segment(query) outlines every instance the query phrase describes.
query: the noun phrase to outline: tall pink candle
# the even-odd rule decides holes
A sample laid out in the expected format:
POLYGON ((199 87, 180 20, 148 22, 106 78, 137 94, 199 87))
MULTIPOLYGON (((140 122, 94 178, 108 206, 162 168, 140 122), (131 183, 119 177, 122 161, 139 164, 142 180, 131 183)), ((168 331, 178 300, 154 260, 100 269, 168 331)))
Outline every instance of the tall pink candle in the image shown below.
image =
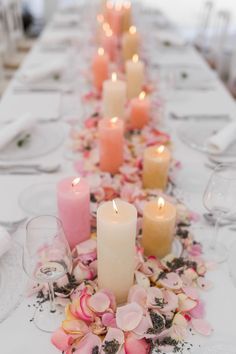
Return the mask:
POLYGON ((122 28, 123 13, 123 9, 121 5, 119 4, 117 4, 112 10, 110 14, 110 26, 115 35, 119 36, 121 34, 122 28))
POLYGON ((57 185, 57 199, 58 211, 59 217, 62 222, 66 237, 71 248, 72 249, 79 243, 89 238, 90 236, 90 192, 88 183, 83 179, 70 177, 60 181, 57 185))
POLYGON ((150 100, 146 97, 145 92, 141 92, 138 98, 133 98, 130 102, 130 128, 133 129, 142 129, 148 122, 150 118, 150 100))
POLYGON ((94 86, 95 86, 97 90, 101 91, 102 89, 103 83, 106 79, 107 80, 109 73, 109 59, 107 54, 105 53, 103 48, 99 48, 98 51, 93 60, 92 67, 93 76, 94 86))
POLYGON ((115 61, 117 56, 118 44, 117 36, 114 35, 111 29, 105 29, 101 40, 102 46, 107 54, 108 54, 111 61, 115 61))
POLYGON ((99 123, 99 140, 100 162, 100 169, 103 171, 113 173, 117 173, 119 169, 123 162, 124 138, 124 124, 123 120, 116 117, 110 119, 106 118, 102 119, 99 123))

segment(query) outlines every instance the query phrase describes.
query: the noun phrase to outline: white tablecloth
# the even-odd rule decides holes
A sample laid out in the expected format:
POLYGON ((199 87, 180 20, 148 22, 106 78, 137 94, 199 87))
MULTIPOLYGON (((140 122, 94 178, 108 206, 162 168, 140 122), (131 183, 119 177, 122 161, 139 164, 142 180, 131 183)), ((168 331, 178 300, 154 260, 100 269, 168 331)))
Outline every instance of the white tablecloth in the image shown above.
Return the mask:
MULTIPOLYGON (((22 303, 0 326, 0 354, 55 354, 59 352, 50 344, 50 335, 39 331, 30 321, 32 314, 32 308, 27 307, 31 299, 25 299, 22 303)), ((236 310, 236 290, 229 276, 227 262, 208 274, 214 284, 213 290, 201 294, 206 302, 207 319, 213 324, 214 332, 211 338, 224 339, 229 340, 235 336, 236 332, 235 326, 236 310)), ((1 220, 15 220, 25 214, 18 205, 18 197, 22 190, 30 185, 41 182, 56 182, 64 176, 74 175, 73 164, 65 155, 69 139, 64 145, 53 153, 34 161, 48 163, 57 161, 62 164, 62 170, 56 174, 50 175, 26 176, 7 176, 0 175, 0 210, 1 220)), ((203 213, 204 209, 202 203, 202 193, 211 172, 204 165, 206 159, 204 155, 185 146, 178 138, 176 130, 180 122, 168 119, 166 114, 166 124, 169 128, 172 136, 174 157, 182 162, 182 170, 178 173, 183 175, 183 179, 186 183, 186 190, 192 210, 203 213)), ((217 105, 217 109, 221 112, 230 114, 232 119, 236 118, 235 104, 223 85, 218 80, 216 90, 200 92, 194 91, 171 91, 168 96, 167 105, 167 112, 180 110, 184 112, 195 113, 202 111, 207 112, 217 105)), ((195 49, 191 48, 183 53, 171 49, 156 53, 155 57, 161 64, 196 64, 207 70, 206 65, 195 49)), ((45 52, 40 49, 40 39, 23 64, 23 68, 44 60, 49 60, 65 53, 59 51, 45 52)), ((41 115, 46 106, 51 104, 47 94, 44 99, 41 94, 34 93, 35 97, 40 97, 45 106, 30 103, 32 94, 22 93, 18 94, 17 101, 22 97, 22 102, 29 102, 29 107, 34 115, 41 115)), ((14 78, 0 104, 0 122, 4 120, 5 107, 10 107, 17 94, 13 92, 17 82, 14 78)), ((224 228, 221 232, 221 239, 230 248, 232 242, 236 241, 236 235, 224 228)), ((196 335, 189 338, 191 342, 200 344, 211 340, 196 335)), ((24 227, 22 227, 15 236, 22 242, 24 235, 24 227)), ((209 227, 203 236, 209 236, 209 227)), ((50 32, 50 26, 44 34, 50 32)), ((59 106, 59 93, 57 93, 58 104, 59 106)), ((16 114, 10 118, 17 118, 16 114)), ((24 105, 20 109, 25 110, 24 105)), ((55 130, 57 124, 55 121, 55 130)))

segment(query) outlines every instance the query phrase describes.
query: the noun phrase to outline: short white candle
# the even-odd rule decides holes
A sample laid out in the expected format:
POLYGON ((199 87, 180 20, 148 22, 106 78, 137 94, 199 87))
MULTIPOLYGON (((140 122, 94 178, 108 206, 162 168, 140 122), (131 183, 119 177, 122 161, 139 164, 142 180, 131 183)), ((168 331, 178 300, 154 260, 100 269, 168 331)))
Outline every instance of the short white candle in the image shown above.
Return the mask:
POLYGON ((98 282, 99 288, 109 288, 114 294, 118 303, 122 303, 126 301, 129 290, 133 284, 135 267, 135 244, 137 224, 137 211, 134 206, 121 200, 114 201, 110 201, 103 204, 98 208, 97 215, 97 241, 98 263, 98 282))

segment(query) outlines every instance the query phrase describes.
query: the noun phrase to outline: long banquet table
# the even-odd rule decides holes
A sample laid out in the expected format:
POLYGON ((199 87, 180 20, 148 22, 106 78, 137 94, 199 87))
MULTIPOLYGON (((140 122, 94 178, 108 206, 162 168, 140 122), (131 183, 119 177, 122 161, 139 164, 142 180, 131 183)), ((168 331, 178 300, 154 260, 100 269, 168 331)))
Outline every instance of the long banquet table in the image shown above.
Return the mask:
MULTIPOLYGON (((178 180, 181 180, 183 196, 192 210, 201 214, 205 211, 202 202, 203 191, 211 172, 204 164, 208 159, 201 153, 191 149, 181 142, 176 132, 179 125, 184 123, 170 119, 167 113, 182 110, 189 111, 193 113, 198 112, 200 108, 209 110, 216 105, 223 112, 230 114, 232 120, 236 118, 236 106, 223 84, 216 78, 216 89, 211 91, 179 90, 171 90, 166 100, 165 125, 169 130, 173 140, 173 147, 174 157, 181 162, 182 167, 178 172, 178 180)), ((190 342, 197 345, 216 339, 223 339, 231 342, 236 333, 235 325, 236 311, 236 290, 229 275, 227 261, 208 274, 209 279, 213 282, 213 288, 202 295, 206 303, 207 318, 214 328, 214 332, 210 339, 196 335, 189 338, 190 342)), ((32 314, 32 308, 28 306, 33 300, 29 298, 25 298, 22 302, 5 321, 0 324, 0 353, 5 354, 54 354, 59 352, 50 344, 50 335, 39 331, 30 321, 32 314)), ((18 176, 0 175, 0 210, 1 220, 14 220, 26 215, 18 206, 18 198, 23 189, 31 185, 44 182, 56 182, 64 176, 74 175, 73 162, 66 157, 69 141, 69 136, 63 145, 51 154, 32 160, 36 162, 48 163, 59 162, 63 168, 57 173, 49 175, 45 174, 32 176, 18 176)), ((14 77, 0 103, 0 117, 3 121, 5 117, 6 106, 11 105, 17 95, 18 100, 22 99, 22 105, 28 102, 27 106, 22 106, 22 111, 27 110, 35 116, 40 115, 42 111, 42 106, 47 107, 53 104, 61 105, 61 98, 59 93, 17 93, 13 91, 16 84, 14 77), (35 105, 34 98, 40 94, 40 106, 35 105)), ((189 46, 184 52, 167 48, 156 53, 153 47, 154 55, 158 58, 160 66, 169 65, 197 65, 208 71, 209 69, 199 54, 193 47, 189 46)), ((53 60, 66 54, 59 51, 42 51, 40 38, 27 57, 19 71, 40 61, 53 60)), ((230 250, 231 245, 235 240, 235 234, 222 227, 220 237, 230 250)), ((65 132, 69 131, 67 122, 62 113, 60 119, 50 124, 55 124, 55 130, 58 124, 63 124, 65 132)), ((202 237, 208 237, 212 229, 202 223, 202 227, 198 230, 202 237)), ((14 236, 19 242, 23 242, 25 229, 23 224, 14 236)), ((45 36, 56 29, 49 24, 42 35, 45 36)))

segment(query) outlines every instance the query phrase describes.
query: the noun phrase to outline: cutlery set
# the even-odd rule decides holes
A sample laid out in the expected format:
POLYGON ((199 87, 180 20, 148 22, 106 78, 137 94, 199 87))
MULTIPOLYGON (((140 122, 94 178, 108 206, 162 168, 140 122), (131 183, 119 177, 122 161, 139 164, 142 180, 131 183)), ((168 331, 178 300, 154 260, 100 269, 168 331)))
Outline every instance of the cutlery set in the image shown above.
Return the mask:
POLYGON ((0 174, 3 175, 34 175, 43 173, 48 174, 57 173, 60 169, 61 165, 56 163, 54 164, 49 165, 37 164, 4 164, 0 163, 0 174))

